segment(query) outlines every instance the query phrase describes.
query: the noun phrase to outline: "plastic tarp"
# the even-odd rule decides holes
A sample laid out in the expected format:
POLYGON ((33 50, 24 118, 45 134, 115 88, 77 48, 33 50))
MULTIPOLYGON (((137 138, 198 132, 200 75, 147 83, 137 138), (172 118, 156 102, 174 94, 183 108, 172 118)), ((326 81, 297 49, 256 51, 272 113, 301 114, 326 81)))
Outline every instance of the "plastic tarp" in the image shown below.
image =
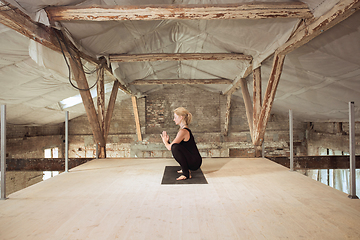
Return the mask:
MULTIPOLYGON (((104 22, 74 21, 61 23, 80 50, 94 57, 107 56, 114 54, 171 53, 241 53, 253 56, 253 67, 261 66, 263 93, 265 91, 272 65, 271 55, 280 46, 285 43, 298 25, 298 19, 261 19, 257 20, 175 20, 141 21, 108 21, 104 22)), ((360 46, 359 11, 348 19, 286 56, 284 67, 274 103, 273 112, 286 115, 289 109, 293 109, 294 115, 305 121, 347 121, 348 101, 360 102, 359 85, 360 46)), ((0 30, 0 73, 2 90, 0 94, 0 103, 9 105, 8 122, 16 124, 27 124, 32 125, 64 122, 64 111, 69 109, 71 118, 84 114, 84 107, 80 104, 64 109, 60 103, 64 99, 78 95, 79 91, 73 88, 69 83, 67 66, 62 55, 46 48, 1 25, 0 30)), ((188 61, 167 61, 122 63, 112 62, 113 74, 124 84, 129 86, 136 95, 142 96, 161 89, 162 85, 129 85, 133 81, 139 79, 206 79, 223 78, 234 80, 242 77, 250 63, 243 61, 188 61)), ((116 0, 90 1, 52 0, 48 1, 32 0, 9 1, 30 16, 33 20, 49 24, 43 8, 52 5, 57 6, 80 5, 85 6, 96 5, 190 4, 222 4, 254 1, 146 1, 122 1, 116 0)), ((325 1, 310 0, 305 2, 316 17, 320 16, 333 7, 338 1, 333 0, 325 1)), ((211 92, 221 92, 227 89, 229 85, 196 85, 211 92)), ((88 76, 89 86, 96 81, 96 73, 88 76)), ((130 97, 119 90, 118 101, 130 97)), ((248 78, 250 94, 252 90, 252 74, 248 78)), ((241 98, 241 89, 233 93, 241 98)), ((106 77, 106 83, 111 85, 112 79, 106 77)), ((106 94, 108 99, 111 90, 110 87, 106 94)), ((359 120, 359 108, 355 108, 359 120)), ((96 68, 84 62, 91 69, 96 68)))

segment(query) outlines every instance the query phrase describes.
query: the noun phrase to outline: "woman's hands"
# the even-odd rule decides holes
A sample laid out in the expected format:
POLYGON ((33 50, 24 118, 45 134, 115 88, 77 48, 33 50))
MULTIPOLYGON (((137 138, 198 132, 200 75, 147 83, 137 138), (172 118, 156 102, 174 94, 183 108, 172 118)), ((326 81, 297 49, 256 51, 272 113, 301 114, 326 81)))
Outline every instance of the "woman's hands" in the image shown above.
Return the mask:
POLYGON ((160 133, 160 135, 162 139, 164 144, 166 145, 166 143, 169 143, 169 137, 166 131, 163 131, 161 135, 160 133))

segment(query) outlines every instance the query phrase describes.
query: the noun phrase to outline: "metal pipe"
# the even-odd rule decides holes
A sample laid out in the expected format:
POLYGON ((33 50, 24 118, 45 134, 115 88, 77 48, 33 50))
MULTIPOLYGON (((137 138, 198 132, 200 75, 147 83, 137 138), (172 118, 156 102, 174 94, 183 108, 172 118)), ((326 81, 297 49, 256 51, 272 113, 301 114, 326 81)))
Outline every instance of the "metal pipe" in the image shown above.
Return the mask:
POLYGON ((294 171, 293 165, 294 161, 294 158, 293 153, 294 155, 293 146, 293 114, 291 108, 289 111, 289 124, 290 140, 290 171, 294 171))
POLYGON ((65 172, 68 172, 68 125, 69 115, 69 111, 66 111, 65 114, 65 172))
POLYGON ((354 109, 354 102, 349 102, 349 140, 350 160, 350 194, 348 197, 352 199, 359 199, 356 195, 356 175, 355 173, 356 169, 355 162, 355 128, 354 109))
POLYGON ((1 200, 5 200, 6 198, 6 107, 5 105, 1 105, 1 200))
POLYGON ((262 143, 262 158, 266 157, 265 156, 265 151, 264 140, 262 143))

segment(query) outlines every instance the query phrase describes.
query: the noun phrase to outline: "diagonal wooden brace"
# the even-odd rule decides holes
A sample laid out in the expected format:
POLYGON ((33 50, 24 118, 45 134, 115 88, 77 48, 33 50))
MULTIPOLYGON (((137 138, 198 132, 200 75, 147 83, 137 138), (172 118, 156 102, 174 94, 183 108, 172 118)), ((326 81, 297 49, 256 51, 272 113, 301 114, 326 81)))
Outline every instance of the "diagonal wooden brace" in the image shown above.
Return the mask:
POLYGON ((69 59, 73 75, 77 83, 78 88, 81 89, 80 93, 85 109, 93 134, 94 138, 96 144, 100 144, 100 146, 105 146, 105 140, 103 134, 102 134, 100 125, 91 94, 90 92, 88 83, 84 72, 79 54, 76 52, 72 52, 71 55, 73 55, 69 59))

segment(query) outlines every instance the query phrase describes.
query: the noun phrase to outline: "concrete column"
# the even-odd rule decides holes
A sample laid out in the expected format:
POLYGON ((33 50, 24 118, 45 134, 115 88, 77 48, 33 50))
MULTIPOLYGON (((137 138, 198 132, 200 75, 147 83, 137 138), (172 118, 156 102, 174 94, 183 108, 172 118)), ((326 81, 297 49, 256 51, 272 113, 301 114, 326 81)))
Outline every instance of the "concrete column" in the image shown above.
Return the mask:
POLYGON ((5 200, 6 198, 6 107, 5 105, 1 105, 1 200, 5 200))
POLYGON ((356 195, 356 175, 355 156, 355 129, 354 110, 354 102, 349 102, 349 139, 350 159, 350 193, 348 197, 352 199, 359 199, 356 195))

